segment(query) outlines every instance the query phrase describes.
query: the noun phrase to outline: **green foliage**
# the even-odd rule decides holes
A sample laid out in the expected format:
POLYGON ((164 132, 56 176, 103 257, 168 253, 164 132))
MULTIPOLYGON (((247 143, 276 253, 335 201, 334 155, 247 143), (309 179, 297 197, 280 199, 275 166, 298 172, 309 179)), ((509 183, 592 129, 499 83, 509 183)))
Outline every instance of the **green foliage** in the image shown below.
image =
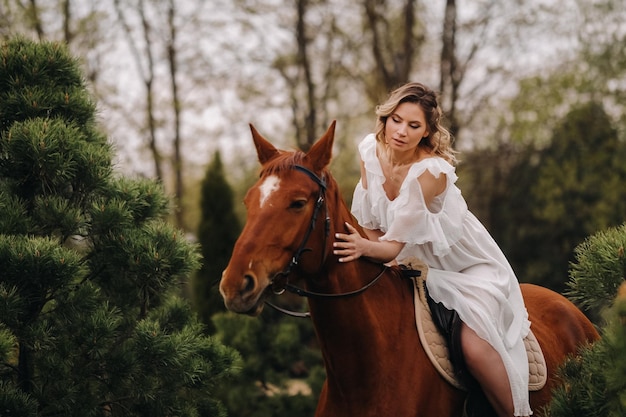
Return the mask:
POLYGON ((232 346, 240 352, 243 359, 241 379, 235 383, 225 384, 222 388, 220 397, 226 404, 231 416, 263 417, 270 415, 274 417, 305 416, 313 416, 325 375, 317 342, 310 320, 286 317, 272 310, 265 310, 261 316, 256 318, 225 313, 216 314, 213 318, 217 329, 216 336, 227 345, 232 346), (297 393, 293 392, 295 386, 305 387, 307 391, 297 393))
POLYGON ((545 257, 538 256, 528 261, 528 269, 533 269, 552 279, 553 284, 566 281, 569 262, 573 259, 573 249, 588 236, 600 230, 622 224, 626 210, 626 189, 618 184, 626 182, 626 168, 621 160, 626 153, 625 144, 619 141, 617 133, 601 105, 592 102, 573 109, 554 133, 551 144, 541 152, 536 170, 536 182, 531 185, 530 194, 533 204, 530 218, 534 223, 529 230, 543 241, 540 250, 548 249, 545 257))
POLYGON ((566 71, 558 69, 553 73, 540 76, 530 77, 519 82, 519 94, 509 103, 511 120, 506 122, 510 133, 510 138, 513 143, 532 147, 540 149, 550 144, 553 133, 557 126, 569 110, 571 97, 577 95, 577 90, 586 90, 588 86, 587 82, 580 73, 566 71))
POLYGON ((593 345, 582 350, 580 357, 568 360, 558 372, 565 383, 554 392, 553 399, 546 411, 546 417, 619 417, 626 414, 626 355, 626 290, 626 286, 622 286, 622 293, 608 312, 607 317, 608 325, 603 329, 602 339, 593 345))
POLYGON ((80 67, 76 59, 72 57, 66 47, 59 43, 45 43, 37 44, 21 38, 3 44, 0 53, 0 131, 6 130, 16 122, 35 118, 50 119, 61 119, 70 124, 81 126, 88 126, 94 123, 95 107, 85 86, 80 67))
POLYGON ((93 122, 95 113, 76 62, 60 44, 30 42, 20 39, 3 44, 0 50, 0 260, 0 408, 2 416, 172 416, 225 415, 224 406, 213 396, 220 384, 236 373, 239 355, 205 333, 189 304, 178 297, 180 283, 200 265, 196 246, 188 242, 182 233, 165 222, 169 204, 161 186, 151 181, 113 177, 110 146, 93 122))
POLYGON ((586 236, 593 232, 623 219, 624 207, 622 200, 623 195, 613 178, 620 180, 626 179, 626 169, 621 158, 624 154, 623 145, 619 142, 617 132, 601 105, 592 102, 571 110, 564 121, 554 133, 550 146, 545 150, 540 161, 538 182, 532 191, 538 204, 536 211, 537 219, 552 223, 561 223, 564 229, 576 234, 572 229, 580 229, 578 236, 586 236))
POLYGON ((34 417, 38 416, 37 411, 37 402, 16 387, 3 381, 0 381, 0 406, 3 407, 3 416, 8 417, 34 417))
POLYGON ((626 262, 624 252, 624 246, 626 242, 626 224, 619 227, 607 229, 592 235, 576 248, 576 262, 570 266, 569 296, 580 305, 597 310, 605 319, 605 326, 601 332, 601 339, 592 345, 582 349, 579 357, 570 359, 559 369, 559 374, 565 383, 555 391, 553 399, 546 412, 547 417, 618 417, 626 414, 626 351, 626 262))
POLYGON ((14 360, 13 355, 13 350, 17 344, 17 340, 13 334, 7 329, 3 326, 0 326, 0 362, 4 362, 7 363, 14 360))
POLYGON ((571 264, 567 296, 581 306, 599 312, 605 307, 611 304, 617 293, 619 287, 626 278, 626 223, 620 226, 601 231, 589 237, 575 248, 576 262, 571 264))
POLYGON ((478 149, 463 157, 460 179, 469 205, 487 226, 503 249, 521 280, 540 283, 558 291, 564 290, 569 262, 573 261, 573 248, 588 236, 600 230, 623 223, 626 211, 625 194, 626 167, 623 162, 626 157, 626 127, 624 91, 618 86, 626 71, 625 36, 621 26, 626 11, 625 2, 618 0, 602 0, 593 2, 579 1, 581 25, 573 28, 581 49, 573 50, 567 61, 551 60, 541 74, 519 82, 519 91, 498 126, 496 143, 489 149, 478 149))
POLYGON ((588 236, 600 230, 622 224, 626 210, 626 167, 623 163, 626 153, 626 143, 620 140, 616 130, 601 105, 591 102, 573 109, 554 131, 549 145, 538 148, 504 144, 492 151, 479 151, 465 159, 461 179, 471 207, 478 207, 477 214, 487 225, 511 262, 520 280, 539 283, 558 291, 564 290, 569 263, 573 260, 573 249, 588 236))
POLYGON ((198 230, 198 237, 203 258, 203 263, 199 271, 193 277, 193 294, 195 305, 200 317, 211 333, 215 331, 211 317, 215 313, 225 311, 225 307, 217 286, 221 277, 222 272, 226 267, 230 258, 233 247, 241 230, 237 216, 234 209, 233 198, 233 192, 225 178, 223 165, 218 151, 208 168, 201 189, 201 218, 198 230))

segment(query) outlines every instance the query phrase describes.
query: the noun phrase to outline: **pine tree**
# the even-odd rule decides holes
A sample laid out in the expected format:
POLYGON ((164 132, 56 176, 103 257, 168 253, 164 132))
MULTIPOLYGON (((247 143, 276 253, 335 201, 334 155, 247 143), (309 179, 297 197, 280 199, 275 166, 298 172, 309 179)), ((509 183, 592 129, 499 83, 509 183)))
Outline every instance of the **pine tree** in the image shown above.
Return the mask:
POLYGON ((572 263, 570 269, 570 278, 566 295, 580 306, 591 311, 594 315, 599 316, 603 314, 603 310, 612 303, 617 294, 619 288, 626 279, 626 223, 620 226, 603 230, 589 237, 575 248, 576 262, 572 263))
MULTIPOLYGON (((274 310, 266 308, 260 317, 250 317, 226 313, 218 313, 213 316, 217 331, 216 335, 226 344, 235 348, 240 352, 243 359, 242 375, 235 383, 224 384, 220 389, 220 397, 224 401, 230 416, 263 417, 270 416, 274 417, 313 416, 325 376, 321 354, 311 320, 288 317, 274 310)), ((290 305, 280 304, 290 309, 298 310, 296 302, 290 305)))
POLYGON ((555 393, 546 415, 550 417, 620 417, 626 415, 626 259, 624 251, 626 243, 626 224, 618 228, 612 228, 591 236, 576 248, 577 262, 572 265, 569 296, 583 306, 599 311, 606 321, 601 333, 602 338, 594 344, 583 349, 579 357, 568 360, 559 371, 564 383, 555 393))
POLYGON ((620 294, 606 313, 608 323, 602 330, 602 338, 592 346, 585 347, 578 358, 569 360, 559 369, 559 374, 565 383, 555 391, 553 399, 546 411, 546 417, 623 417, 626 413, 626 284, 622 284, 620 294))
POLYGON ((222 272, 227 265, 241 228, 233 206, 233 192, 225 178, 220 153, 216 152, 213 162, 209 164, 201 188, 201 219, 198 231, 198 237, 203 257, 202 266, 194 277, 193 294, 196 308, 202 320, 207 326, 211 334, 216 330, 210 318, 216 313, 225 311, 224 303, 218 290, 218 285, 222 272))
POLYGON ((169 203, 160 185, 148 180, 134 180, 115 175, 111 166, 112 150, 95 122, 96 107, 87 90, 77 61, 63 45, 15 39, 0 46, 0 414, 4 416, 170 416, 223 415, 223 407, 211 396, 216 386, 232 374, 238 355, 215 340, 206 336, 188 304, 177 295, 179 282, 198 266, 197 248, 187 242, 182 233, 164 222, 169 203))

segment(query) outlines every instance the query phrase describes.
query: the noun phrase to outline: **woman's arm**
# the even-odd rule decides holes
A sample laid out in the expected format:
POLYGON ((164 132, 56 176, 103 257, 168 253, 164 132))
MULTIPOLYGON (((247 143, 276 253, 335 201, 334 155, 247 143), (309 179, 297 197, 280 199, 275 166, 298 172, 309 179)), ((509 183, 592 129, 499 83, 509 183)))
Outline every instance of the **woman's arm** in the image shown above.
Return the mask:
POLYGON ((372 229, 362 228, 365 233, 367 238, 372 241, 378 241, 378 238, 384 234, 383 232, 377 229, 372 229))
POLYGON ((347 262, 355 260, 362 256, 382 263, 386 263, 395 259, 404 246, 404 243, 393 241, 381 241, 377 239, 384 234, 377 230, 372 230, 364 229, 368 239, 362 237, 354 227, 348 223, 345 224, 349 234, 340 233, 336 233, 335 236, 339 241, 334 242, 334 254, 340 256, 339 262, 347 262))

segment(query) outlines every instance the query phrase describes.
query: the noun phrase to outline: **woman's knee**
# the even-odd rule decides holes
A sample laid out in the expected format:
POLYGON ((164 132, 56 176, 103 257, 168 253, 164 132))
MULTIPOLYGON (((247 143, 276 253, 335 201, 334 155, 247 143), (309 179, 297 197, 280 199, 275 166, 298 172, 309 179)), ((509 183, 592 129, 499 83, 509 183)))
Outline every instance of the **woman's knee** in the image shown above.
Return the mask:
POLYGON ((486 341, 478 336, 475 331, 468 327, 467 325, 463 324, 461 331, 461 344, 466 364, 471 371, 474 366, 481 367, 481 364, 492 362, 495 358, 493 354, 497 355, 497 353, 493 347, 486 341))

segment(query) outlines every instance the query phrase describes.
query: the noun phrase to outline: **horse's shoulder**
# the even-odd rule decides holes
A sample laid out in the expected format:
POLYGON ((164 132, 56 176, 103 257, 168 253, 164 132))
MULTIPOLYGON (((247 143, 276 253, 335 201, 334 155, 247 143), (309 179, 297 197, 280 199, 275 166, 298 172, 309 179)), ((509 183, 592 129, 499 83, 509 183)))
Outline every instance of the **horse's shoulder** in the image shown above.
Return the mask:
POLYGON ((520 287, 523 293, 534 294, 540 294, 547 295, 551 293, 554 294, 561 295, 546 287, 540 285, 529 283, 522 283, 521 282, 520 287))
POLYGON ((530 305, 534 308, 541 309, 546 309, 553 312, 557 311, 562 312, 573 312, 576 316, 583 313, 568 299, 564 296, 548 288, 533 284, 523 283, 520 286, 526 306, 530 305))
POLYGON ((521 289, 525 304, 530 314, 539 315, 549 314, 550 317, 543 317, 546 319, 553 318, 558 320, 559 316, 561 320, 571 316, 577 320, 582 314, 576 306, 564 296, 548 288, 533 284, 521 284, 521 289))

